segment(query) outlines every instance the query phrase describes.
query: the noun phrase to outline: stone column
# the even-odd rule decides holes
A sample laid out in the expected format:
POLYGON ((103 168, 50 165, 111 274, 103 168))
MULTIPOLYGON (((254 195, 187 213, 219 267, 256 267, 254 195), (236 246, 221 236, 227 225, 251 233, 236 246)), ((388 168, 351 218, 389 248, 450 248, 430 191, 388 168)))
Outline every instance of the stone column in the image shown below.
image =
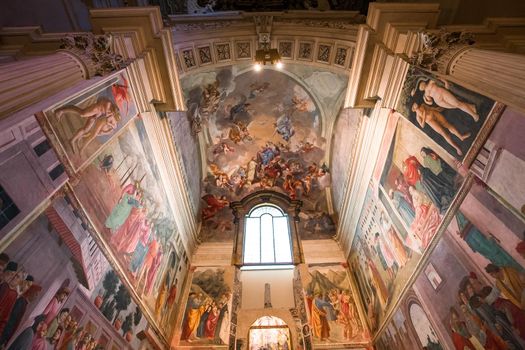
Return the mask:
POLYGON ((524 87, 525 77, 525 55, 516 54, 485 50, 473 48, 467 48, 455 56, 448 66, 448 75, 452 77, 459 82, 464 82, 466 87, 479 91, 479 92, 504 103, 518 108, 522 110, 525 109, 525 91, 524 87))
POLYGON ((522 85, 525 80, 525 55, 480 49, 473 46, 474 42, 472 34, 462 32, 446 32, 442 31, 435 33, 426 32, 421 34, 422 50, 412 58, 414 64, 431 71, 447 76, 462 86, 521 110, 525 112, 525 90, 522 85))
POLYGON ((110 52, 111 38, 108 36, 97 36, 90 34, 70 36, 63 39, 61 49, 53 54, 24 58, 20 60, 0 65, 0 120, 20 110, 55 94, 83 80, 87 80, 96 75, 103 75, 123 67, 124 63, 121 57, 110 52))

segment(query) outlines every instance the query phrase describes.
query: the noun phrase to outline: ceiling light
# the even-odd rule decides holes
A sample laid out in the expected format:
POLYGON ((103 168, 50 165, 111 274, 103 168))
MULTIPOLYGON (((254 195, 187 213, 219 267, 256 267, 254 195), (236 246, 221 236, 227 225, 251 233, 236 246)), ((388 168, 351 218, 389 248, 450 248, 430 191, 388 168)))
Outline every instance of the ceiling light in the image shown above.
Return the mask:
POLYGON ((276 68, 278 69, 282 69, 283 67, 283 63, 280 61, 279 60, 276 64, 276 68))
MULTIPOLYGON (((256 64, 262 65, 271 64, 277 64, 279 69, 280 60, 281 62, 281 57, 277 50, 278 49, 269 49, 265 48, 267 49, 260 49, 256 51, 255 60, 256 64)), ((281 66, 282 68, 282 63, 281 66)))
POLYGON ((257 72, 261 71, 262 67, 260 63, 256 63, 254 66, 254 70, 257 72))

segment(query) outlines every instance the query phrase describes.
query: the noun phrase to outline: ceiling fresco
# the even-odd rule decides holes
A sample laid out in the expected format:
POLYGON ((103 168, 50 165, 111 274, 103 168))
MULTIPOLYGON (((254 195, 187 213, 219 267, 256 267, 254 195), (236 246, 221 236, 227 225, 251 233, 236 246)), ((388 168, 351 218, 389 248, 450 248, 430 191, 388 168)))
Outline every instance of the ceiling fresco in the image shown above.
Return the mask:
POLYGON ((331 124, 341 104, 345 79, 332 73, 315 71, 309 68, 301 69, 296 67, 285 72, 268 69, 258 72, 249 69, 239 70, 234 67, 227 67, 205 73, 195 74, 182 79, 182 85, 187 99, 188 115, 192 122, 192 132, 199 134, 200 142, 205 142, 205 167, 201 198, 203 227, 202 238, 209 241, 219 241, 232 239, 234 226, 229 204, 257 190, 272 190, 284 193, 293 199, 303 200, 300 225, 300 235, 304 239, 329 238, 335 233, 335 225, 329 214, 326 197, 326 189, 331 183, 331 176, 326 154, 327 141, 325 135, 331 127, 327 128, 326 110, 331 115, 328 119, 331 124), (329 84, 332 79, 332 96, 316 96, 310 86, 329 84))

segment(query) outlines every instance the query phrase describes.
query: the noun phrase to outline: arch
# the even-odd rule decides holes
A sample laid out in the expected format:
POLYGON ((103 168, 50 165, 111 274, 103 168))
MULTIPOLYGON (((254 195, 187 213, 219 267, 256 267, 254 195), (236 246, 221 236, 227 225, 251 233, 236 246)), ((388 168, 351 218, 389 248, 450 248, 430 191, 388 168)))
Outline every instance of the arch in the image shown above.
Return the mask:
POLYGON ((289 217, 281 208, 275 205, 266 203, 253 206, 245 217, 243 254, 243 261, 244 265, 253 264, 262 264, 266 265, 273 264, 288 264, 292 263, 292 254, 289 223, 289 217))
MULTIPOLYGON (((298 216, 302 202, 298 200, 292 200, 282 193, 271 191, 258 191, 248 195, 241 200, 230 204, 234 214, 235 232, 234 250, 232 260, 233 264, 239 266, 245 265, 244 258, 244 248, 247 241, 246 230, 247 226, 257 222, 251 220, 250 213, 261 214, 261 216, 266 215, 262 210, 257 211, 258 208, 273 208, 272 210, 267 209, 276 213, 282 213, 282 218, 286 218, 288 229, 291 253, 289 264, 299 264, 304 260, 298 238, 297 229, 298 216)), ((264 264, 262 261, 258 264, 264 264)), ((269 264, 276 264, 274 262, 269 264)))
POLYGON ((262 316, 255 321, 250 327, 248 331, 248 350, 267 350, 280 348, 284 350, 291 349, 291 334, 290 329, 286 323, 280 318, 273 316, 262 316))

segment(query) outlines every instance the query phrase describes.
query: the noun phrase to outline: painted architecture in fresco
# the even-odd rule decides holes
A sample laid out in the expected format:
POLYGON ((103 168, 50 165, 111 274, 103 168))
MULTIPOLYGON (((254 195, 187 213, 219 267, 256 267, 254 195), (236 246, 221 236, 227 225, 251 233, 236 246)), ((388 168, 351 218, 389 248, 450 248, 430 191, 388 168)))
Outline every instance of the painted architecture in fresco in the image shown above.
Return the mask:
POLYGON ((217 268, 199 268, 193 272, 192 283, 187 298, 187 302, 183 317, 181 338, 182 344, 186 345, 193 344, 221 345, 228 344, 230 340, 230 321, 232 313, 232 287, 234 275, 234 268, 223 269, 217 268))
POLYGON ((355 300, 356 296, 352 292, 351 283, 345 267, 339 265, 331 265, 327 266, 310 266, 309 271, 309 276, 303 281, 305 291, 307 312, 309 316, 311 331, 314 345, 332 344, 365 343, 368 339, 368 335, 367 326, 363 324, 355 300))
POLYGON ((52 134, 59 152, 64 157, 63 162, 72 174, 84 167, 95 154, 121 129, 137 114, 137 110, 126 72, 122 72, 113 75, 98 85, 65 101, 45 112, 45 124, 52 134))
POLYGON ((80 348, 127 349, 136 348, 141 344, 136 336, 148 326, 137 305, 132 301, 129 293, 98 248, 86 230, 82 218, 78 217, 66 198, 57 198, 51 207, 39 216, 0 254, 3 272, 1 276, 0 293, 0 346, 11 349, 48 348, 59 349, 80 348))
MULTIPOLYGON (((413 290, 434 328, 436 336, 447 349, 521 349, 525 347, 524 328, 525 306, 523 302, 525 295, 525 262, 524 245, 525 221, 520 206, 524 199, 520 195, 522 181, 517 174, 523 162, 522 148, 517 146, 521 128, 521 122, 515 119, 523 117, 514 111, 506 109, 470 168, 474 175, 469 180, 459 208, 455 211, 444 233, 414 283, 413 290), (507 127, 514 120, 513 128, 507 127)), ((396 321, 404 306, 400 306, 382 333, 379 342, 380 346, 412 349, 411 345, 399 342, 410 338, 402 335, 407 332, 406 325, 396 321)), ((417 332, 421 329, 416 325, 413 329, 417 332)))
POLYGON ((133 122, 113 141, 100 154, 84 171, 81 179, 73 190, 100 237, 105 242, 132 283, 136 291, 146 303, 156 319, 163 327, 167 327, 174 314, 174 307, 182 281, 183 267, 181 256, 184 250, 179 236, 176 230, 173 216, 159 172, 143 120, 138 119, 133 122))
POLYGON ((331 96, 321 96, 322 100, 318 103, 301 84, 289 75, 273 70, 264 70, 259 73, 250 71, 239 72, 231 67, 200 74, 198 79, 183 80, 182 84, 187 97, 188 115, 192 122, 194 133, 200 133, 206 144, 206 156, 207 168, 203 183, 202 201, 203 239, 216 241, 232 239, 233 228, 229 203, 242 198, 253 191, 268 189, 280 191, 293 199, 303 200, 300 229, 302 239, 330 238, 335 232, 335 225, 328 212, 325 190, 331 183, 331 174, 325 152, 327 141, 324 136, 323 113, 328 113, 319 106, 329 105, 335 116, 343 88, 338 82, 339 77, 331 72, 327 78, 322 72, 312 72, 303 84, 321 84, 328 79, 335 80, 334 86, 340 88, 331 96))
MULTIPOLYGON (((494 120, 500 111, 491 100, 433 76, 411 66, 406 78, 397 112, 389 116, 380 152, 361 214, 349 258, 349 262, 359 289, 361 300, 367 307, 366 313, 372 331, 380 330, 385 334, 393 334, 392 325, 384 326, 384 319, 392 314, 392 305, 397 301, 430 245, 454 201, 464 180, 466 173, 464 169, 458 172, 459 161, 470 151, 471 162, 484 140, 475 141, 478 135, 488 119, 494 120)), ((442 277, 439 273, 440 267, 431 265, 426 267, 427 281, 437 288, 442 282, 442 277)), ((404 348, 408 349, 415 344, 419 347, 427 346, 424 337, 404 348)), ((392 315, 394 320, 399 317, 399 310, 392 315)))

